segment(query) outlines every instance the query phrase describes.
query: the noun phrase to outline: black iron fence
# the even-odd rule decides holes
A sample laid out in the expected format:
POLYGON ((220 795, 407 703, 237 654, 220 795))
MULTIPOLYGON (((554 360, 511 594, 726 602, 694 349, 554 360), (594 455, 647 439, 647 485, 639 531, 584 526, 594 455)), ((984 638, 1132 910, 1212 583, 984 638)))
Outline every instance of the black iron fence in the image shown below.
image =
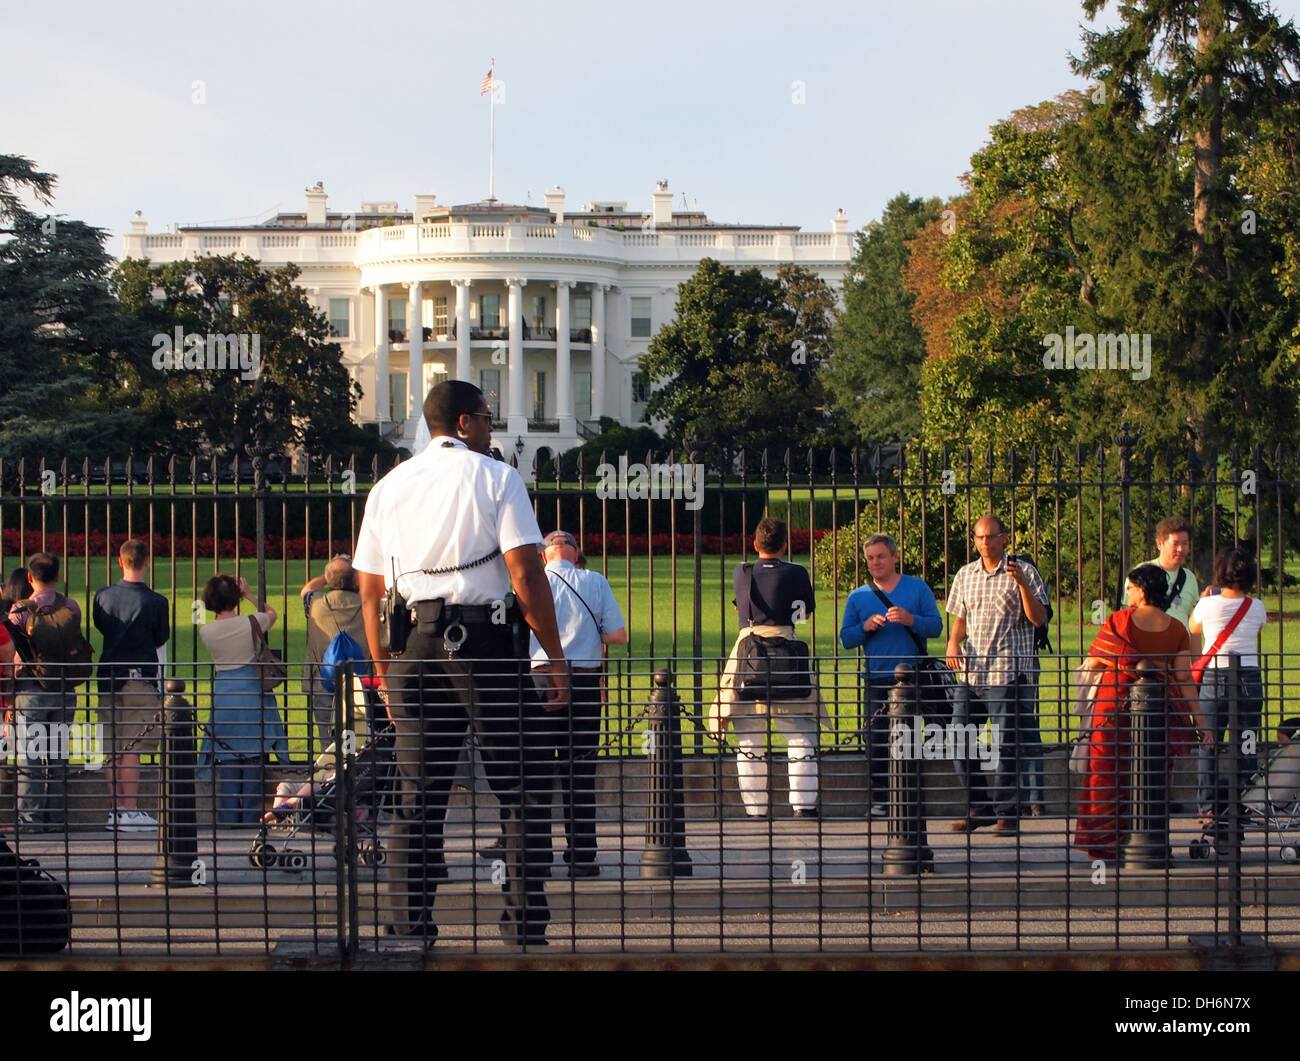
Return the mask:
MULTIPOLYGON (((1170 796, 1173 862, 1152 870, 1087 857, 1073 846, 1081 783, 1066 767, 1080 733, 1072 671, 1118 599, 1126 569, 1155 554, 1154 523, 1169 513, 1192 519, 1195 573, 1208 582, 1211 556, 1228 543, 1250 548, 1269 620, 1262 637, 1263 712, 1256 738, 1260 763, 1274 755, 1278 723, 1296 711, 1294 553, 1300 473, 1292 454, 1146 454, 1125 434, 1113 450, 1025 455, 918 452, 642 455, 537 463, 529 477, 540 526, 575 532, 590 566, 606 574, 628 622, 629 645, 610 649, 596 765, 600 875, 567 877, 557 861, 549 884, 552 945, 580 950, 1114 948, 1175 945, 1198 933, 1257 933, 1272 942, 1292 942, 1296 902, 1291 827, 1276 807, 1245 814, 1229 800, 1231 835, 1207 834, 1197 822, 1196 782, 1183 758, 1170 796), (1032 555, 1050 590, 1053 651, 1039 656, 1037 715, 1042 751, 1027 755, 1019 830, 991 837, 995 822, 963 834, 947 830, 970 811, 951 763, 926 759, 924 724, 916 764, 924 814, 896 810, 913 780, 888 776, 864 751, 870 716, 857 657, 836 640, 847 594, 866 580, 861 544, 873 532, 898 539, 903 570, 923 577, 941 600, 959 567, 973 558, 973 522, 991 510, 1011 527, 1014 550, 1032 555), (747 818, 738 775, 762 773, 736 743, 736 728, 720 744, 706 722, 735 629, 731 570, 752 555, 753 525, 768 513, 790 525, 789 557, 810 567, 817 597, 805 628, 827 713, 813 754, 778 727, 764 782, 770 818, 747 818), (819 817, 791 817, 789 759, 817 765, 819 817), (668 670, 676 729, 665 739, 653 675, 668 670), (682 752, 675 765, 654 758, 666 746, 682 752)), ((315 462, 205 462, 130 458, 95 469, 75 462, 0 465, 0 567, 6 574, 38 549, 61 556, 65 591, 81 602, 89 637, 93 591, 117 580, 116 546, 129 535, 151 542, 150 583, 172 601, 168 675, 181 681, 199 727, 210 718, 212 673, 199 646, 202 583, 220 569, 246 575, 281 615, 270 637, 293 666, 277 703, 287 727, 284 761, 252 765, 242 780, 269 814, 279 787, 313 800, 319 772, 335 771, 340 803, 326 827, 303 828, 288 842, 222 822, 218 779, 195 779, 193 837, 176 838, 169 759, 145 757, 145 787, 169 847, 159 856, 157 833, 107 832, 105 774, 68 757, 71 816, 60 832, 17 834, 17 843, 70 885, 76 946, 111 952, 307 946, 322 951, 386 946, 386 810, 350 769, 368 745, 340 716, 333 737, 354 742, 325 763, 299 673, 306 640, 299 590, 333 553, 351 553, 369 487, 387 468, 315 462)), ((476 856, 500 834, 500 813, 469 742, 456 776, 446 834, 446 885, 439 890, 440 947, 495 947, 501 868, 476 856)), ((19 755, 3 754, 3 817, 15 821, 19 755)), ((82 689, 72 721, 92 728, 100 719, 82 689)), ((1223 758, 1233 792, 1246 787, 1237 758, 1223 758)), ((990 738, 973 731, 976 759, 990 738)))
MULTIPOLYGON (((115 765, 111 713, 77 714, 85 694, 64 690, 66 731, 7 730, 11 764, 0 800, 1 834, 22 859, 35 859, 71 896, 70 959, 138 955, 420 955, 429 944, 448 954, 496 954, 505 948, 559 952, 1107 952, 1198 947, 1268 959, 1269 948, 1300 942, 1300 745, 1254 721, 1235 681, 1225 685, 1227 711, 1217 751, 1199 762, 1158 684, 1141 671, 1129 675, 1118 726, 1098 715, 1078 720, 1075 743, 1039 746, 1029 726, 969 723, 923 698, 903 670, 883 707, 886 740, 873 759, 862 743, 825 730, 805 748, 785 719, 764 717, 745 735, 736 723, 706 739, 707 755, 692 750, 711 705, 682 694, 697 668, 717 672, 721 659, 685 660, 672 669, 640 657, 611 664, 602 723, 595 734, 574 738, 566 715, 525 710, 520 728, 489 737, 463 720, 442 736, 442 757, 413 749, 410 727, 393 729, 381 699, 362 680, 343 678, 325 750, 306 732, 308 755, 275 756, 274 709, 263 715, 256 755, 237 745, 209 704, 211 668, 174 665, 155 756, 146 759, 138 806, 156 825, 110 820, 115 765), (519 909, 521 895, 534 919, 523 939, 502 938, 501 920, 519 909), (46 806, 55 787, 67 794, 57 813, 32 820, 32 799, 46 806), (427 919, 410 917, 413 879, 427 919), (973 802, 979 778, 987 782, 990 804, 973 802), (588 765, 589 801, 578 779, 588 765), (440 777, 445 806, 429 784, 440 777)), ((1295 674, 1296 660, 1267 652, 1260 662, 1265 673, 1295 674)), ((45 923, 31 915, 17 920, 27 945, 45 923)), ((0 864, 0 916, 14 893, 0 864)), ((1298 700, 1293 682, 1284 685, 1284 705, 1298 700)))

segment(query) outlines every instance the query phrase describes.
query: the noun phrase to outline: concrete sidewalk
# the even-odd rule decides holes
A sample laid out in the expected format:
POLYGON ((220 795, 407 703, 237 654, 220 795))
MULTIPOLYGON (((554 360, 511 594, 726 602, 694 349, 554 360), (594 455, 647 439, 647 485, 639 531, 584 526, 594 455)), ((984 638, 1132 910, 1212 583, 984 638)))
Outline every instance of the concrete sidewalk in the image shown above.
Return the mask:
MULTIPOLYGON (((781 950, 898 949, 1071 946, 1186 945, 1189 933, 1224 930, 1228 908, 1229 866, 1187 857, 1187 844, 1201 834, 1191 819, 1175 821, 1170 871, 1098 866, 1070 847, 1065 817, 1027 818, 1017 839, 950 833, 948 818, 929 822, 934 872, 902 877, 885 877, 886 824, 862 819, 693 821, 685 829, 692 876, 650 880, 640 874, 644 824, 600 823, 600 877, 573 881, 557 856, 548 888, 552 945, 576 951, 625 951, 708 947, 781 950)), ((222 829, 200 835, 201 887, 151 884, 157 844, 152 836, 91 831, 21 837, 21 851, 68 884, 74 908, 74 954, 218 954, 253 950, 334 953, 341 920, 332 836, 301 834, 288 845, 306 856, 304 872, 254 868, 247 855, 256 830, 222 829)), ((449 817, 446 852, 449 875, 436 900, 440 950, 499 950, 500 867, 478 859, 474 851, 496 837, 495 814, 472 823, 462 806, 449 817)), ((1276 942, 1300 943, 1300 866, 1279 861, 1277 836, 1250 832, 1243 851, 1242 903, 1247 928, 1276 942)), ((358 898, 357 931, 365 950, 393 950, 380 931, 387 918, 381 870, 358 864, 355 877, 358 898)), ((555 828, 556 851, 564 846, 560 829, 555 828)))

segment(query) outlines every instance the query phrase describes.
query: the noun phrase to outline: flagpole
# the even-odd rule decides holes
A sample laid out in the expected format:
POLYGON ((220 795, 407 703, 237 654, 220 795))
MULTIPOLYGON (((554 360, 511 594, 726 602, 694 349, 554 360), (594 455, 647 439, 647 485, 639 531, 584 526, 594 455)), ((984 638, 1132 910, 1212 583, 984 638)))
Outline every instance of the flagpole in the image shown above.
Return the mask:
POLYGON ((489 201, 495 201, 494 186, 494 127, 495 105, 495 62, 494 57, 491 61, 490 74, 491 85, 490 98, 490 146, 489 169, 489 201))

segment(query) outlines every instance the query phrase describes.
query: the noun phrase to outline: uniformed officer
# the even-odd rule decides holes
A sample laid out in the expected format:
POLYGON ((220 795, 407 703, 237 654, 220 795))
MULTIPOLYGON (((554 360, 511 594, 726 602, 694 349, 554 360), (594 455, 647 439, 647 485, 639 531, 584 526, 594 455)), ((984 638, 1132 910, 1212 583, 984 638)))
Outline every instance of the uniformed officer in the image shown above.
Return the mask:
POLYGON ((557 629, 551 592, 537 548, 542 537, 521 479, 516 470, 488 456, 491 418, 481 390, 463 381, 444 381, 428 392, 423 411, 433 439, 423 452, 393 469, 369 493, 355 554, 367 639, 395 720, 399 787, 396 830, 390 862, 399 908, 390 932, 431 941, 438 935, 432 916, 437 877, 445 874, 442 855, 444 819, 461 743, 472 718, 490 784, 503 807, 506 872, 501 930, 509 943, 544 946, 548 913, 543 883, 549 871, 549 808, 540 801, 546 780, 537 746, 544 712, 559 710, 569 703, 568 674, 557 629), (381 645, 380 605, 390 586, 403 598, 412 626, 403 651, 392 656, 381 645), (550 693, 544 701, 528 678, 527 628, 531 628, 550 659, 543 669, 550 693))

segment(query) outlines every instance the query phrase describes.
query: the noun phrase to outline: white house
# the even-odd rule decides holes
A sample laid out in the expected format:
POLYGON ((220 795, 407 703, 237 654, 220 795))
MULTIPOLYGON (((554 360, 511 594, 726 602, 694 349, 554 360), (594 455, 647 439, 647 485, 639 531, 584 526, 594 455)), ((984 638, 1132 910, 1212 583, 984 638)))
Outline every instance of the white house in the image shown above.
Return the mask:
POLYGON ((626 202, 592 202, 579 211, 566 211, 562 188, 545 193, 545 207, 513 205, 494 200, 440 207, 432 195, 415 195, 413 210, 399 210, 397 202, 365 202, 356 213, 330 212, 322 183, 306 189, 306 213, 283 213, 252 226, 178 226, 175 232, 152 233, 138 212, 124 241, 124 255, 163 263, 198 255, 243 253, 273 267, 291 261, 301 269, 300 286, 331 321, 350 371, 364 391, 358 418, 400 444, 411 444, 424 394, 443 377, 465 378, 484 389, 496 421, 495 438, 527 468, 538 451, 560 452, 591 436, 598 417, 609 416, 629 425, 644 420, 646 385, 637 365, 655 330, 674 316, 678 284, 688 279, 705 256, 736 268, 758 267, 771 276, 784 261, 799 264, 821 276, 837 293, 853 248, 843 210, 832 219, 830 232, 801 232, 794 226, 719 224, 696 210, 676 209, 666 181, 659 181, 647 212, 628 210, 626 202))

